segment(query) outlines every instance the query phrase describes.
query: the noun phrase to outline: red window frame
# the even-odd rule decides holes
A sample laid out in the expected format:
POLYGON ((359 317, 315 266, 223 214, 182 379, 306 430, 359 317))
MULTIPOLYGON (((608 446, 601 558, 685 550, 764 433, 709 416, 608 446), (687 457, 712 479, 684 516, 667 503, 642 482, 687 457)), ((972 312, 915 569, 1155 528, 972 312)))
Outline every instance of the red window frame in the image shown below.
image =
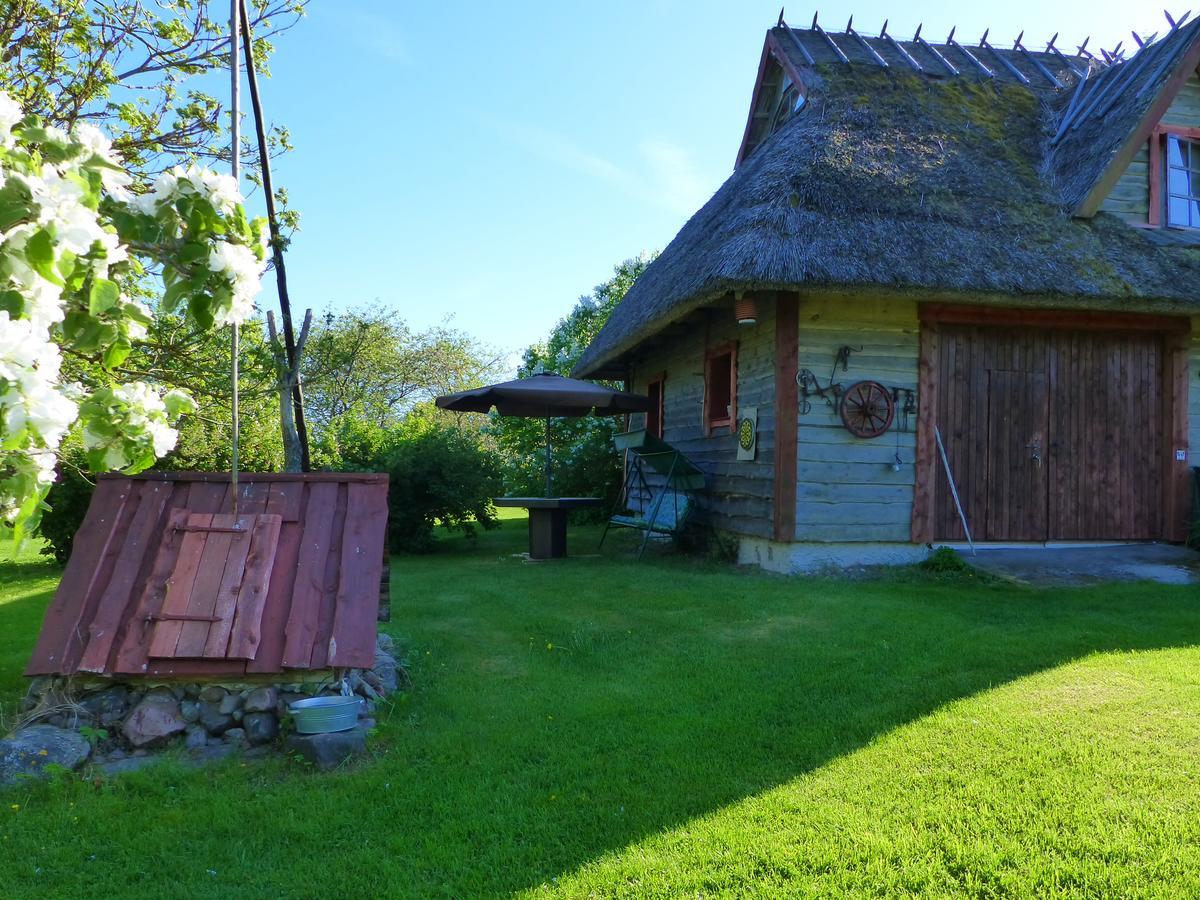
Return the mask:
POLYGON ((663 437, 665 423, 664 418, 664 394, 666 373, 661 373, 648 380, 646 391, 648 396, 655 402, 653 408, 646 413, 646 429, 647 433, 659 438, 663 437))
POLYGON ((737 413, 737 342, 730 342, 706 351, 705 357, 703 414, 706 431, 710 435, 719 428, 726 427, 732 432, 735 428, 737 413), (728 405, 723 415, 719 410, 714 416, 713 401, 723 399, 724 393, 714 395, 713 388, 715 380, 724 380, 716 369, 718 365, 723 366, 721 360, 728 356, 728 405))
POLYGON ((1200 141, 1200 128, 1160 124, 1153 129, 1149 141, 1148 167, 1149 171, 1149 197, 1148 224, 1153 227, 1168 227, 1163 215, 1165 183, 1164 146, 1168 135, 1192 141, 1200 141))

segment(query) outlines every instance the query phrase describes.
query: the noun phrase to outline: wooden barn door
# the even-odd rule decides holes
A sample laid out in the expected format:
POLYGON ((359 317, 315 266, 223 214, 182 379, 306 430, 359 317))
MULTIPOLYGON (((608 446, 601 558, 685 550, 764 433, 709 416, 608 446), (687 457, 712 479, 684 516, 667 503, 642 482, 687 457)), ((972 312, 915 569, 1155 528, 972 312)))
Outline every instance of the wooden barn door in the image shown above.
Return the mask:
POLYGON ((1053 431, 1048 449, 1049 517, 1050 538, 1064 540, 1155 539, 1162 535, 1161 499, 1163 495, 1163 337, 1157 333, 1061 332, 1053 333, 1053 388, 1051 400, 1053 431))
POLYGON ((1004 369, 993 369, 987 372, 988 435, 986 459, 981 462, 986 466, 987 488, 986 519, 981 540, 1044 541, 1048 536, 1047 484, 1045 455, 1049 425, 1048 385, 1046 373, 1004 369))
MULTIPOLYGON (((1055 329, 1012 328, 969 324, 940 324, 938 335, 936 420, 945 441, 958 492, 974 538, 983 541, 1111 540, 1154 539, 1162 536, 1164 440, 1164 341, 1161 334, 1144 331, 1119 332, 1055 329)), ((965 536, 940 464, 933 508, 934 539, 962 540, 965 536)))

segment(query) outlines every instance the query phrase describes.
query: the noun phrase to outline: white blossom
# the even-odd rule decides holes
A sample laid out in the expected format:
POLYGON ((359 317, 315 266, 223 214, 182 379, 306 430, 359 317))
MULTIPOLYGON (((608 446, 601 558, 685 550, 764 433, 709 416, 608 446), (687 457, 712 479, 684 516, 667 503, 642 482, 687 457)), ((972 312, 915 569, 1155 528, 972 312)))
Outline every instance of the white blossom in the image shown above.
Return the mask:
POLYGON ((11 147, 15 141, 15 137, 12 133, 12 128, 21 121, 24 116, 21 106, 5 92, 0 91, 0 146, 11 147))
MULTIPOLYGON (((250 316, 264 266, 257 246, 247 246, 257 234, 237 212, 242 199, 236 179, 195 165, 163 172, 146 193, 133 197, 130 177, 113 158, 112 144, 100 129, 82 122, 68 135, 58 128, 44 128, 44 137, 28 139, 29 153, 0 154, 0 186, 16 178, 29 190, 28 205, 9 220, 18 222, 0 235, 0 292, 9 292, 8 308, 0 311, 0 519, 21 528, 36 520, 38 502, 55 477, 57 451, 68 430, 81 418, 81 438, 96 465, 128 470, 171 451, 179 438, 173 422, 196 405, 183 391, 160 392, 139 381, 110 388, 61 382, 62 347, 78 340, 81 353, 107 353, 116 337, 144 338, 152 311, 139 301, 122 295, 114 302, 109 270, 130 258, 116 231, 117 223, 95 209, 94 175, 99 175, 103 192, 134 209, 163 218, 163 246, 139 247, 139 253, 190 280, 208 271, 227 283, 228 291, 199 292, 185 300, 207 302, 217 323, 238 323, 250 316), (175 212, 176 200, 203 197, 224 220, 224 227, 212 228, 206 216, 199 226, 175 212), (106 330, 82 318, 83 330, 59 330, 68 310, 100 317, 106 330), (184 244, 205 247, 208 256, 172 255, 184 244), (49 143, 60 145, 51 153, 44 152, 49 143), (65 159, 62 149, 75 151, 65 159)), ((18 139, 12 130, 25 118, 19 105, 0 91, 0 148, 12 148, 18 139)))
POLYGON ((10 436, 29 430, 39 439, 43 447, 55 449, 78 414, 78 407, 56 383, 61 363, 61 354, 58 347, 50 341, 44 330, 36 328, 30 320, 13 320, 6 311, 0 311, 0 414, 3 418, 4 432, 10 436))
POLYGON ((92 124, 84 122, 74 125, 73 134, 75 141, 82 145, 89 154, 95 155, 111 162, 111 142, 101 130, 92 124))
POLYGON ((253 299, 261 290, 261 276, 264 266, 249 247, 229 242, 219 242, 212 247, 208 261, 208 267, 211 271, 223 274, 229 281, 233 294, 231 309, 216 316, 217 325, 240 324, 253 313, 253 299))

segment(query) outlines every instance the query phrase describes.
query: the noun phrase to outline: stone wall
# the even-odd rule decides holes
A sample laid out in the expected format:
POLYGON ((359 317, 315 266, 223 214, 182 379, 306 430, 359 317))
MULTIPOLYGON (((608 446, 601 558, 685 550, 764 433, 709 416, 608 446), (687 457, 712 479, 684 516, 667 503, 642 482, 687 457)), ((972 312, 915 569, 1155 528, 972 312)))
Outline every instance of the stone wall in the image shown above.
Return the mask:
MULTIPOLYGON (((194 758, 212 758, 239 750, 252 755, 265 754, 280 746, 281 734, 288 731, 288 704, 308 697, 334 695, 343 692, 343 682, 330 672, 312 681, 264 683, 149 683, 142 681, 81 683, 78 679, 51 677, 35 678, 25 699, 16 731, 0 744, 0 785, 38 774, 49 764, 75 769, 88 762, 113 772, 134 768, 158 751, 181 749, 194 758)), ((400 688, 407 679, 390 637, 380 633, 373 669, 346 671, 344 683, 361 701, 358 730, 364 735, 373 728, 375 702, 400 688)), ((287 748, 308 756, 306 741, 289 739, 287 748)))

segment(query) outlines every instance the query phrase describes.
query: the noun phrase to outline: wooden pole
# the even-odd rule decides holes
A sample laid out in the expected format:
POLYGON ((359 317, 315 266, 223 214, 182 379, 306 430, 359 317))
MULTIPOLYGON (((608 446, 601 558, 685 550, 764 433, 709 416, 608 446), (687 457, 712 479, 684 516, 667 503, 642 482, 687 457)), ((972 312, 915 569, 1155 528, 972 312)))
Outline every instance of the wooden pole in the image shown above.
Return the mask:
POLYGON ((934 432, 938 449, 944 467, 954 503, 964 530, 965 535, 973 555, 977 554, 968 524, 957 490, 950 465, 939 428, 935 425, 934 432))
POLYGON ((552 468, 551 445, 551 419, 548 415, 545 420, 546 453, 545 462, 545 497, 552 497, 552 468))
POLYGON ((297 376, 292 379, 291 396, 296 433, 299 440, 300 471, 308 472, 311 468, 308 436, 303 407, 303 391, 298 375, 300 362, 293 326, 283 249, 275 203, 266 133, 253 56, 253 42, 245 0, 240 0, 240 8, 246 34, 244 46, 245 58, 251 104, 255 122, 263 185, 281 313, 283 338, 288 367, 297 376))
MULTIPOLYGON (((230 24, 231 32, 230 66, 231 72, 231 173, 235 183, 240 179, 240 131, 239 112, 240 98, 239 45, 239 0, 231 0, 230 24)), ((239 373, 239 323, 231 321, 231 366, 232 388, 231 413, 232 425, 231 464, 231 484, 232 512, 236 519, 238 508, 239 430, 239 393, 238 389, 239 373)))

